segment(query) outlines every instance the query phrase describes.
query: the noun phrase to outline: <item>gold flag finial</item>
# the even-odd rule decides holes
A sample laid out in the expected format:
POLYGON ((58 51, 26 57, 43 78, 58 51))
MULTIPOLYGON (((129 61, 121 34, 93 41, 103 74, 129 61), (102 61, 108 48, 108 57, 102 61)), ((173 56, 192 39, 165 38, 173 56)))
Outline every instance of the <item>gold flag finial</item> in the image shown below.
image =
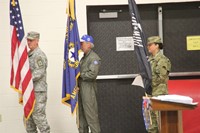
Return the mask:
POLYGON ((12 0, 12 5, 15 6, 16 4, 15 5, 15 0, 12 0))

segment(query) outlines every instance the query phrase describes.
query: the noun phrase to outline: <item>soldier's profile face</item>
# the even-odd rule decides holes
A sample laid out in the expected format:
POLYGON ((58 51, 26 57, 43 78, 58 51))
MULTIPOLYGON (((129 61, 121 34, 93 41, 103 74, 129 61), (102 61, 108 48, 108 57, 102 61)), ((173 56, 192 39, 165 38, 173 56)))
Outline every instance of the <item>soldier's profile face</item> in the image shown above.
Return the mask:
POLYGON ((27 39, 28 46, 30 50, 33 50, 38 47, 38 39, 32 39, 34 40, 30 39, 27 39))
POLYGON ((147 46, 149 53, 153 53, 157 50, 155 49, 158 49, 158 46, 154 43, 151 43, 147 45, 147 46))

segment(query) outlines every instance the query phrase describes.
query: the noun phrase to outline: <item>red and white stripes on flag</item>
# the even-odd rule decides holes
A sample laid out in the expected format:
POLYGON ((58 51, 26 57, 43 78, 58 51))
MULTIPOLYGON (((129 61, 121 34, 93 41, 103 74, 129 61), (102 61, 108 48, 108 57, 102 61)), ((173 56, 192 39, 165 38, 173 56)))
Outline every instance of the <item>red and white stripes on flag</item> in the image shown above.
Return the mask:
POLYGON ((19 102, 24 104, 23 105, 24 111, 24 116, 26 120, 29 118, 34 108, 35 101, 34 88, 32 78, 32 76, 29 64, 26 39, 24 36, 24 32, 22 18, 19 4, 18 0, 10 0, 10 16, 11 36, 11 70, 10 83, 11 87, 15 89, 18 93, 19 91, 20 97, 19 102))

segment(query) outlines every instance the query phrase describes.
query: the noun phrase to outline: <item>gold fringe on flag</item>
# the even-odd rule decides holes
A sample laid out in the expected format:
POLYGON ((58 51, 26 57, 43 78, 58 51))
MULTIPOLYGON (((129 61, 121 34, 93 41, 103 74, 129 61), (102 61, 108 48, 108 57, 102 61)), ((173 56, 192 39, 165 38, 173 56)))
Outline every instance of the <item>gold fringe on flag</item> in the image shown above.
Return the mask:
POLYGON ((66 13, 70 16, 71 16, 72 19, 75 20, 75 11, 74 6, 75 8, 74 1, 75 0, 68 0, 68 9, 67 7, 66 13))

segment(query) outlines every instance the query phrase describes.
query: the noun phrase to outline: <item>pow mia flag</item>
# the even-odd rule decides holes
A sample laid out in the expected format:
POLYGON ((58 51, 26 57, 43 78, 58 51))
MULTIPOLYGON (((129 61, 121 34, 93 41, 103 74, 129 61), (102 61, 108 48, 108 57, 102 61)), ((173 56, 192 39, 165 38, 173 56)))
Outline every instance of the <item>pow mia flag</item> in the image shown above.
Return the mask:
MULTIPOLYGON (((146 43, 146 39, 143 31, 141 26, 139 13, 138 12, 137 6, 134 0, 128 0, 129 6, 129 12, 131 16, 131 20, 132 26, 133 34, 132 34, 134 42, 134 47, 138 63, 140 76, 142 77, 142 81, 143 85, 139 85, 142 86, 144 88, 147 94, 151 94, 151 78, 152 80, 151 74, 151 70, 150 63, 149 63, 147 58, 148 58, 146 43)), ((139 79, 136 76, 135 80, 139 79)))

